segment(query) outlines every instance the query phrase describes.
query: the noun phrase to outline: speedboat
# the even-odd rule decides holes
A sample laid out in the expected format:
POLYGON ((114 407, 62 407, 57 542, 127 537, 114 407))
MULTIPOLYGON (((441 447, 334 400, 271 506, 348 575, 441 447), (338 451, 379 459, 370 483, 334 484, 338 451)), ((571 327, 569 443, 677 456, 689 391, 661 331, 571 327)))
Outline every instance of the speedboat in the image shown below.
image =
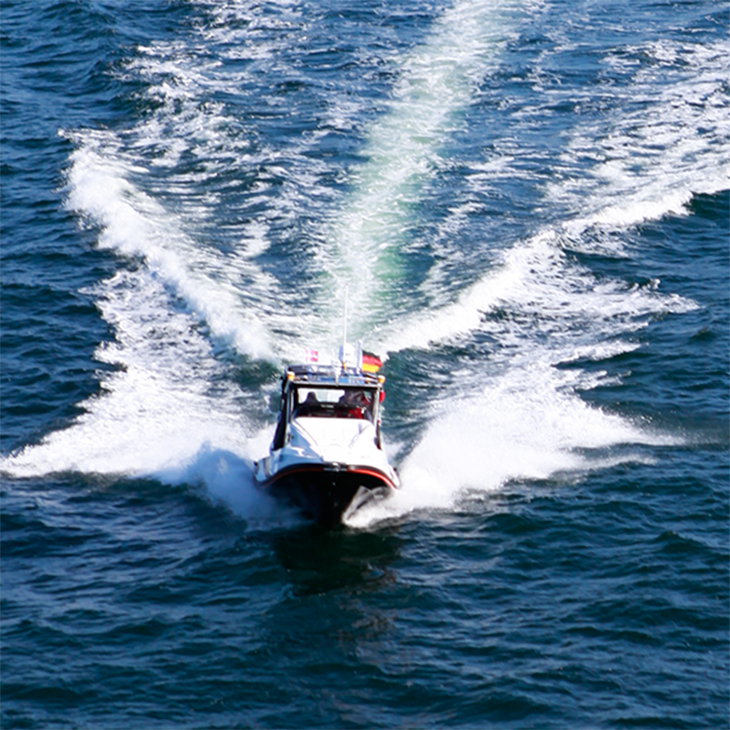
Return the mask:
POLYGON ((396 470, 389 463, 382 446, 380 423, 385 377, 378 372, 382 363, 377 357, 345 343, 340 350, 339 360, 329 364, 320 364, 318 354, 308 350, 305 364, 287 366, 282 376, 278 422, 269 455, 255 463, 255 479, 260 488, 275 497, 288 500, 317 522, 327 527, 346 521, 351 514, 370 501, 383 499, 400 486, 396 470))

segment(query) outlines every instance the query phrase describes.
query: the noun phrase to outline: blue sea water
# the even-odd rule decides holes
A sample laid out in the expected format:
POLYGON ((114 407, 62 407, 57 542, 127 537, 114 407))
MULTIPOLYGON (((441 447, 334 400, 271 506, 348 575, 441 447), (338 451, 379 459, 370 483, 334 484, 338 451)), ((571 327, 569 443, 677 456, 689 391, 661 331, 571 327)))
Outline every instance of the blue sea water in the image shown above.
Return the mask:
POLYGON ((610 0, 344 0, 303 3, 297 0, 3 0, 0 10, 0 220, 2 227, 1 706, 2 728, 229 728, 238 727, 721 728, 730 724, 730 83, 729 11, 726 3, 610 0), (267 451, 276 418, 268 406, 282 365, 308 348, 333 349, 340 337, 345 285, 349 287, 350 333, 387 359, 384 437, 404 484, 396 497, 356 513, 343 528, 326 532, 254 490, 251 463, 267 451))

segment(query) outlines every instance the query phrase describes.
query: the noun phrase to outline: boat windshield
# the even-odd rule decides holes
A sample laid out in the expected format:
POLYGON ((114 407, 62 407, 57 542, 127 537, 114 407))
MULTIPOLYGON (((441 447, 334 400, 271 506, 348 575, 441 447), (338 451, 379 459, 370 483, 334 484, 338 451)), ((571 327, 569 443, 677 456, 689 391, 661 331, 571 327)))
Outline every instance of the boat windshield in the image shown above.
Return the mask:
POLYGON ((373 420, 373 405, 374 399, 372 390, 360 388, 330 388, 307 386, 299 386, 294 389, 292 406, 294 417, 322 417, 355 418, 373 420))

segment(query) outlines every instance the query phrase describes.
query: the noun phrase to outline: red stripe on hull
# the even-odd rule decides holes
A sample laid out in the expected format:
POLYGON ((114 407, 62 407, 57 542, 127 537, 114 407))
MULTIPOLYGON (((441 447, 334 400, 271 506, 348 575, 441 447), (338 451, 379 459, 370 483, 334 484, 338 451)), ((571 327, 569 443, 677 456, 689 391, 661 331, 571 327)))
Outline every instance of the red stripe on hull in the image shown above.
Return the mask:
POLYGON ((355 466, 337 467, 329 465, 296 465, 281 470, 266 480, 260 483, 262 487, 267 488, 283 478, 300 474, 319 474, 326 478, 339 474, 359 475, 376 479, 380 481, 386 486, 392 489, 397 489, 392 480, 379 470, 368 467, 359 467, 355 466))

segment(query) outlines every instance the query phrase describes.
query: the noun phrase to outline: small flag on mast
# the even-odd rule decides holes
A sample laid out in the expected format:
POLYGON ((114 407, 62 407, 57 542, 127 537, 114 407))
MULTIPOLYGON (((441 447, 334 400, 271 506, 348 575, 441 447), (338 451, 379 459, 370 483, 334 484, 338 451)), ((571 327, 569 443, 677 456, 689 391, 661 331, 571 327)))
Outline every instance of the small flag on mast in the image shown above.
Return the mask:
POLYGON ((368 373, 377 373, 382 366, 382 360, 374 354, 362 351, 362 371, 368 373))

